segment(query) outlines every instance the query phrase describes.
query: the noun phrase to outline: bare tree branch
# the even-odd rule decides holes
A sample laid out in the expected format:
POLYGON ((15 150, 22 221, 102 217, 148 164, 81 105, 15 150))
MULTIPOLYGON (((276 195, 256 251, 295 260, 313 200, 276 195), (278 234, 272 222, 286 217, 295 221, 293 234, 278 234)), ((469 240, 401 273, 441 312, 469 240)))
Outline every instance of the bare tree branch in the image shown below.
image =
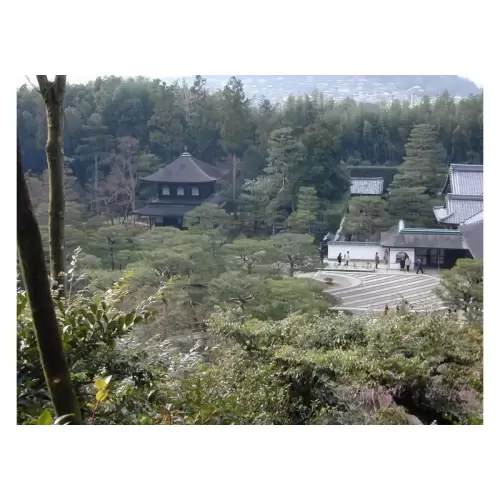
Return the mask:
POLYGON ((41 94, 41 93, 38 87, 35 86, 31 81, 27 75, 25 75, 26 78, 28 82, 32 87, 35 90, 39 93, 41 94))

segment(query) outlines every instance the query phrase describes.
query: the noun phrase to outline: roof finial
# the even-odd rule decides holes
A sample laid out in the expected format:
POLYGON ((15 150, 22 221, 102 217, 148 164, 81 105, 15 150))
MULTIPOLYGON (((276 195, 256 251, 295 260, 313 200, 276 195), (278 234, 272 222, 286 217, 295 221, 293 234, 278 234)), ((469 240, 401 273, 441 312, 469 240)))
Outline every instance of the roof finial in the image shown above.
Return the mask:
POLYGON ((185 144, 184 148, 184 152, 180 155, 183 156, 191 156, 190 153, 187 152, 187 147, 185 144))

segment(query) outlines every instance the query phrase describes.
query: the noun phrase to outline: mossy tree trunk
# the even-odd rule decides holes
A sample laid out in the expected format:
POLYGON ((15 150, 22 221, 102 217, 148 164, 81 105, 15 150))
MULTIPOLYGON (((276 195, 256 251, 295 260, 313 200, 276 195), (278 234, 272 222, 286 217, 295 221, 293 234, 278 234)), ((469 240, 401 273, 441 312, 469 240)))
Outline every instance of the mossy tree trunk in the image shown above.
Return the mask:
POLYGON ((38 224, 35 217, 23 171, 19 140, 17 146, 17 236, 18 250, 23 278, 31 308, 42 366, 55 411, 57 417, 73 413, 72 424, 81 424, 81 415, 76 396, 72 385, 60 335, 47 271, 44 258, 43 246, 38 224))
POLYGON ((47 133, 46 154, 49 177, 49 235, 50 257, 50 270, 51 278, 58 283, 60 296, 65 298, 67 286, 65 255, 64 226, 64 209, 65 205, 64 188, 64 163, 63 146, 64 112, 63 103, 66 85, 66 75, 56 75, 54 81, 50 82, 46 75, 37 75, 40 91, 46 107, 47 125, 47 133))

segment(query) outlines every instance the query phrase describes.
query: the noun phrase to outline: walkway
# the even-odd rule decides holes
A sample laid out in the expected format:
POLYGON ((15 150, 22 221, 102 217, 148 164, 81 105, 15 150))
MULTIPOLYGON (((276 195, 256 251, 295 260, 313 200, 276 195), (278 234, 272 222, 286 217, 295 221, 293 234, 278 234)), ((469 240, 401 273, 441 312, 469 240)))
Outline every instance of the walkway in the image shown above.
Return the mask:
POLYGON ((339 278, 339 286, 326 290, 342 301, 335 309, 345 309, 355 312, 382 311, 387 304, 390 308, 394 308, 403 301, 407 300, 412 310, 424 310, 442 307, 441 303, 436 295, 435 290, 440 280, 434 276, 411 273, 391 272, 353 272, 345 271, 336 273, 332 272, 318 271, 314 277, 322 281, 329 276, 334 282, 339 278), (352 286, 342 286, 341 277, 352 279, 352 286))

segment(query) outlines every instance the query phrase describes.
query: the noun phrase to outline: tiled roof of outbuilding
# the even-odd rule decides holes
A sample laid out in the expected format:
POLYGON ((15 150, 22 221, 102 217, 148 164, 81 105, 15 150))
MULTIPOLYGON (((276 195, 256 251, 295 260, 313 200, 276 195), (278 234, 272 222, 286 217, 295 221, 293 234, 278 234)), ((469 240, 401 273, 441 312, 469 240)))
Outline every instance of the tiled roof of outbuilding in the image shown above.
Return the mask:
POLYGON ((352 195, 382 195, 384 188, 384 181, 383 177, 371 178, 366 178, 350 177, 351 185, 350 191, 352 195))

